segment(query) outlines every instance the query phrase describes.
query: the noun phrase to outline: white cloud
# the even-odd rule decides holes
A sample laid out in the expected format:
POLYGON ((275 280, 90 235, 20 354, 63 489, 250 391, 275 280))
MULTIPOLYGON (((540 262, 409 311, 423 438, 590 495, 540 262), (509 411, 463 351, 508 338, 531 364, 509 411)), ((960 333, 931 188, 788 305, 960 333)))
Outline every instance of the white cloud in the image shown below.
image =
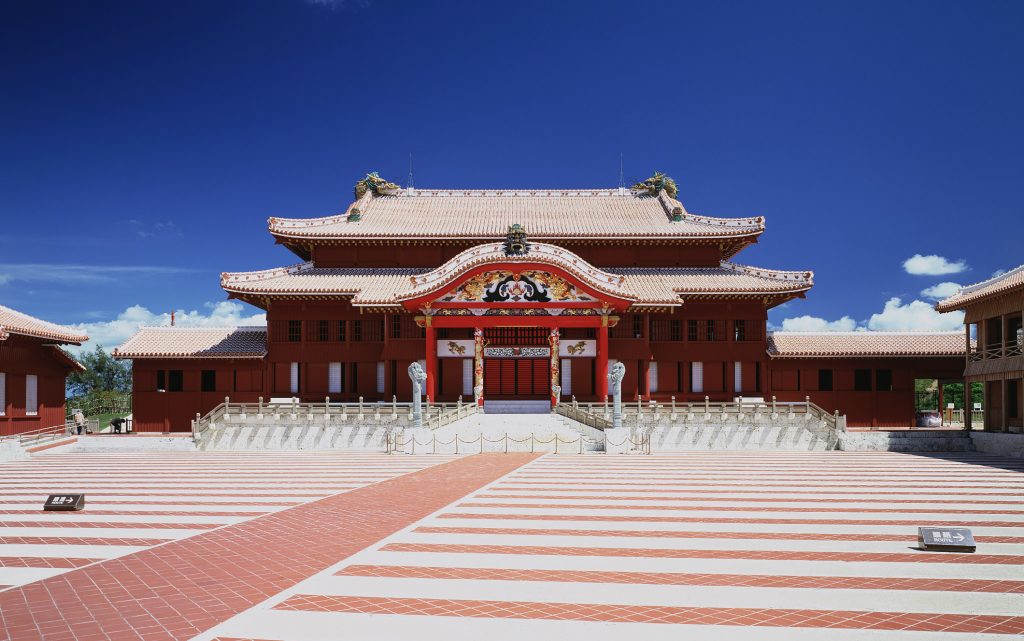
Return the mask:
POLYGON ((918 299, 904 305, 899 297, 893 297, 887 301, 882 312, 871 316, 866 326, 871 330, 888 331, 949 331, 962 329, 964 316, 963 312, 952 312, 941 314, 929 304, 918 299))
POLYGON ((916 254, 904 262, 903 266, 906 272, 913 275, 929 275, 933 276, 950 274, 963 272, 968 268, 967 263, 963 260, 950 261, 943 257, 936 255, 926 255, 916 254))
POLYGON ((942 282, 927 288, 921 291, 921 296, 934 300, 940 300, 953 295, 959 291, 961 285, 954 282, 942 282))
POLYGON ((997 269, 992 273, 991 278, 995 278, 1007 273, 1008 270, 1002 269, 997 269))
MULTIPOLYGON (((77 324, 72 326, 89 334, 91 340, 81 348, 72 349, 94 349, 97 344, 109 351, 122 344, 142 326, 170 326, 170 313, 155 313, 139 305, 134 305, 121 312, 115 319, 77 324)), ((262 312, 247 314, 248 309, 240 303, 232 301, 221 301, 216 303, 204 303, 207 313, 196 310, 189 311, 181 310, 175 311, 175 326, 188 327, 217 327, 266 325, 266 315, 262 312)))
POLYGON ((0 264, 0 286, 14 281, 29 282, 54 282, 78 284, 87 283, 110 282, 132 276, 143 276, 157 274, 170 274, 191 272, 195 270, 182 268, 158 266, 81 265, 69 264, 0 264))
POLYGON ((782 324, 782 331, 789 331, 821 332, 834 331, 854 331, 857 327, 857 323, 853 318, 846 316, 834 321, 828 321, 822 318, 805 315, 799 317, 783 319, 782 324))

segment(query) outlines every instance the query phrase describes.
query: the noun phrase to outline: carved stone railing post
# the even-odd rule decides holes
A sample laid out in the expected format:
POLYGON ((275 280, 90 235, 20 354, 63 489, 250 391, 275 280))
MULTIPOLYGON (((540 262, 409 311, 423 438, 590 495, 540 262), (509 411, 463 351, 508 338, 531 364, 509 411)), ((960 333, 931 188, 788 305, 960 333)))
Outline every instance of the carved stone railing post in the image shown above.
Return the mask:
POLYGON ((621 383, 625 374, 625 367, 622 362, 616 362, 608 374, 609 387, 613 397, 612 419, 613 429, 618 429, 622 427, 621 383))
MULTIPOLYGON (((412 402, 413 414, 413 427, 420 430, 423 426, 423 417, 421 401, 421 397, 423 386, 426 381, 426 374, 418 362, 412 362, 408 368, 408 374, 412 380, 413 390, 413 398, 412 402)), ((428 400, 428 409, 429 407, 429 398, 428 400)))

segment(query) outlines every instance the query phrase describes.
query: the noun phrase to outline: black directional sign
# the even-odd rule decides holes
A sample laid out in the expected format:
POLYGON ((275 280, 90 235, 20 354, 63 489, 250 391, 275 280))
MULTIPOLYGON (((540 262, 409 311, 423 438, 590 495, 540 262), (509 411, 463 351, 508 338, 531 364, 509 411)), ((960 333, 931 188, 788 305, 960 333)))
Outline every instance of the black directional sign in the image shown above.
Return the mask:
POLYGON ((955 527, 919 527, 919 535, 918 540, 920 549, 930 551, 975 552, 976 544, 970 529, 955 527))
POLYGON ((49 496, 44 505, 44 511, 72 511, 83 510, 85 506, 85 494, 54 494, 49 496))

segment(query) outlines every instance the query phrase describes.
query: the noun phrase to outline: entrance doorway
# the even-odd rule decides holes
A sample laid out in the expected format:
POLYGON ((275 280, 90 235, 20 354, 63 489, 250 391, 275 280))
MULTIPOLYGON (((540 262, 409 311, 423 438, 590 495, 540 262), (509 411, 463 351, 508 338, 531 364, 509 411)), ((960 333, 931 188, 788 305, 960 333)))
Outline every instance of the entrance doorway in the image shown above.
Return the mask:
POLYGON ((489 399, 546 399, 549 395, 550 364, 549 359, 521 358, 484 358, 484 398, 489 399))
POLYGON ((511 348, 509 356, 494 357, 486 356, 485 349, 484 368, 484 399, 548 399, 550 394, 550 358, 523 357, 518 355, 519 349, 547 347, 550 329, 536 327, 498 327, 485 329, 485 339, 488 348, 511 348))

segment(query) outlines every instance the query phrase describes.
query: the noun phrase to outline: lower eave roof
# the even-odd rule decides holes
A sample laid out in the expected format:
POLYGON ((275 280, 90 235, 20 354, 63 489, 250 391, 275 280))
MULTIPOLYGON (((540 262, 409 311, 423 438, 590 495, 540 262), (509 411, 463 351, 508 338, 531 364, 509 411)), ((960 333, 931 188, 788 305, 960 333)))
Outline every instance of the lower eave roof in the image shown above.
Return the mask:
POLYGON ((207 359, 262 359, 267 353, 266 327, 189 328, 185 327, 143 327, 122 345, 113 351, 113 357, 120 359, 148 359, 171 358, 207 359))
POLYGON ((914 358, 925 357, 964 357, 966 353, 965 336, 963 332, 887 332, 865 331, 843 332, 789 332, 777 331, 769 334, 767 343, 768 353, 771 358, 867 358, 900 357, 914 358))
MULTIPOLYGON (((680 306, 687 299, 743 297, 748 298, 766 297, 775 300, 803 294, 813 286, 813 273, 770 270, 723 262, 717 267, 699 268, 602 268, 606 272, 623 276, 621 289, 634 297, 633 307, 680 306)), ((232 295, 249 299, 304 296, 313 298, 350 297, 353 305, 363 307, 396 307, 403 296, 414 289, 413 278, 431 272, 431 268, 318 268, 311 261, 288 267, 254 272, 222 273, 221 286, 232 295)))

